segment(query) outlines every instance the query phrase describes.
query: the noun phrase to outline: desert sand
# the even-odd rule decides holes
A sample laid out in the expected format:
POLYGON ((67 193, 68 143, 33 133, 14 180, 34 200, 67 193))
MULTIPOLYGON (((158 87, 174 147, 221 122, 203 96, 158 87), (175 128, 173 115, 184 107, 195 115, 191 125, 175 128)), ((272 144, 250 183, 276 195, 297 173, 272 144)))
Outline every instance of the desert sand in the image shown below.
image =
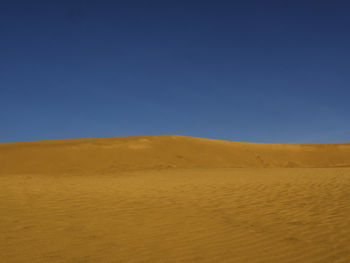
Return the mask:
POLYGON ((45 262, 200 262, 316 262, 350 262, 350 144, 289 145, 242 143, 170 135, 160 136, 58 140, 0 144, 0 263, 45 262))

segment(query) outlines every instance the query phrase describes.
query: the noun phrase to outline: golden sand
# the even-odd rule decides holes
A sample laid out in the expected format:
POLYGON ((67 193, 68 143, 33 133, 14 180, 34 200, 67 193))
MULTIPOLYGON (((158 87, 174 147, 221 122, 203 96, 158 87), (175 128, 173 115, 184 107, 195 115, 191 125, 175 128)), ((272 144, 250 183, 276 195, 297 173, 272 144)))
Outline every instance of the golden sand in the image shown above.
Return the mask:
POLYGON ((231 262, 326 262, 350 262, 350 144, 296 145, 282 145, 239 143, 179 136, 138 137, 62 140, 0 144, 0 263, 45 262, 231 262))

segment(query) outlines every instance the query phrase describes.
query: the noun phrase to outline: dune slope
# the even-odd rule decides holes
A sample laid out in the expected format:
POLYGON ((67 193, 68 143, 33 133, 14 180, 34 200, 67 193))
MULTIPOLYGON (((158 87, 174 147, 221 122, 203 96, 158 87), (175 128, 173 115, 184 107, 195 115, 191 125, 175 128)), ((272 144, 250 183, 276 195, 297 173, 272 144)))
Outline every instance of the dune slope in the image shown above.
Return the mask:
POLYGON ((236 263, 349 263, 350 257, 350 144, 294 145, 281 145, 241 143, 177 136, 135 137, 61 140, 0 144, 0 262, 9 263, 45 262, 56 263, 157 263, 219 262, 236 263))
POLYGON ((78 176, 13 175, 0 177, 0 261, 6 263, 46 262, 55 263, 97 262, 104 263, 183 263, 194 262, 207 263, 220 262, 237 263, 350 263, 350 168, 294 168, 256 169, 252 168, 234 169, 214 169, 179 169, 135 171, 119 175, 96 176, 92 175, 78 176))
POLYGON ((170 135, 162 136, 128 137, 58 140, 17 143, 0 143, 0 174, 15 174, 30 173, 53 174, 89 173, 96 174, 112 173, 123 170, 171 168, 246 168, 277 167, 350 167, 350 144, 288 145, 243 143, 170 135))

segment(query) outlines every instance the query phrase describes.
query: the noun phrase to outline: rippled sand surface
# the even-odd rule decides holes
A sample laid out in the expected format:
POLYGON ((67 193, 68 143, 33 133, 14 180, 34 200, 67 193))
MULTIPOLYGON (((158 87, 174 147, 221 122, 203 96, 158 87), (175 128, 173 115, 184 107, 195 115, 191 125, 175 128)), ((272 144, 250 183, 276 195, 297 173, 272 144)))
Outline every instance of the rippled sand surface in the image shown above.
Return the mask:
POLYGON ((350 262, 350 168, 189 168, 185 169, 170 169, 123 171, 106 174, 5 174, 0 175, 0 262, 7 263, 66 262, 117 262, 254 262, 258 263, 285 262, 350 262))

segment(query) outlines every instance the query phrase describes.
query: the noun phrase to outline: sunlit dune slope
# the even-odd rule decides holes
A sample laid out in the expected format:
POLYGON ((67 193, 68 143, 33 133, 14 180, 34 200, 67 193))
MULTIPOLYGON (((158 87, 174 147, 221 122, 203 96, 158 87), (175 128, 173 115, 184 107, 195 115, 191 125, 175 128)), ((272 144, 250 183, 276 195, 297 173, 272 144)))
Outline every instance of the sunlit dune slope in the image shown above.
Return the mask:
POLYGON ((324 144, 292 145, 244 143, 170 135, 161 136, 127 137, 57 140, 13 143, 0 143, 0 174, 40 173, 51 174, 92 173, 103 174, 124 170, 174 168, 222 168, 229 167, 238 168, 242 167, 249 168, 272 167, 343 167, 350 166, 350 144, 324 144))
POLYGON ((242 143, 169 135, 162 136, 59 140, 0 144, 0 262, 13 263, 31 262, 70 263, 80 262, 127 263, 145 263, 162 262, 166 263, 191 262, 210 263, 214 262, 271 263, 350 263, 350 144, 286 145, 242 143), (269 167, 276 169, 259 169, 269 167))

